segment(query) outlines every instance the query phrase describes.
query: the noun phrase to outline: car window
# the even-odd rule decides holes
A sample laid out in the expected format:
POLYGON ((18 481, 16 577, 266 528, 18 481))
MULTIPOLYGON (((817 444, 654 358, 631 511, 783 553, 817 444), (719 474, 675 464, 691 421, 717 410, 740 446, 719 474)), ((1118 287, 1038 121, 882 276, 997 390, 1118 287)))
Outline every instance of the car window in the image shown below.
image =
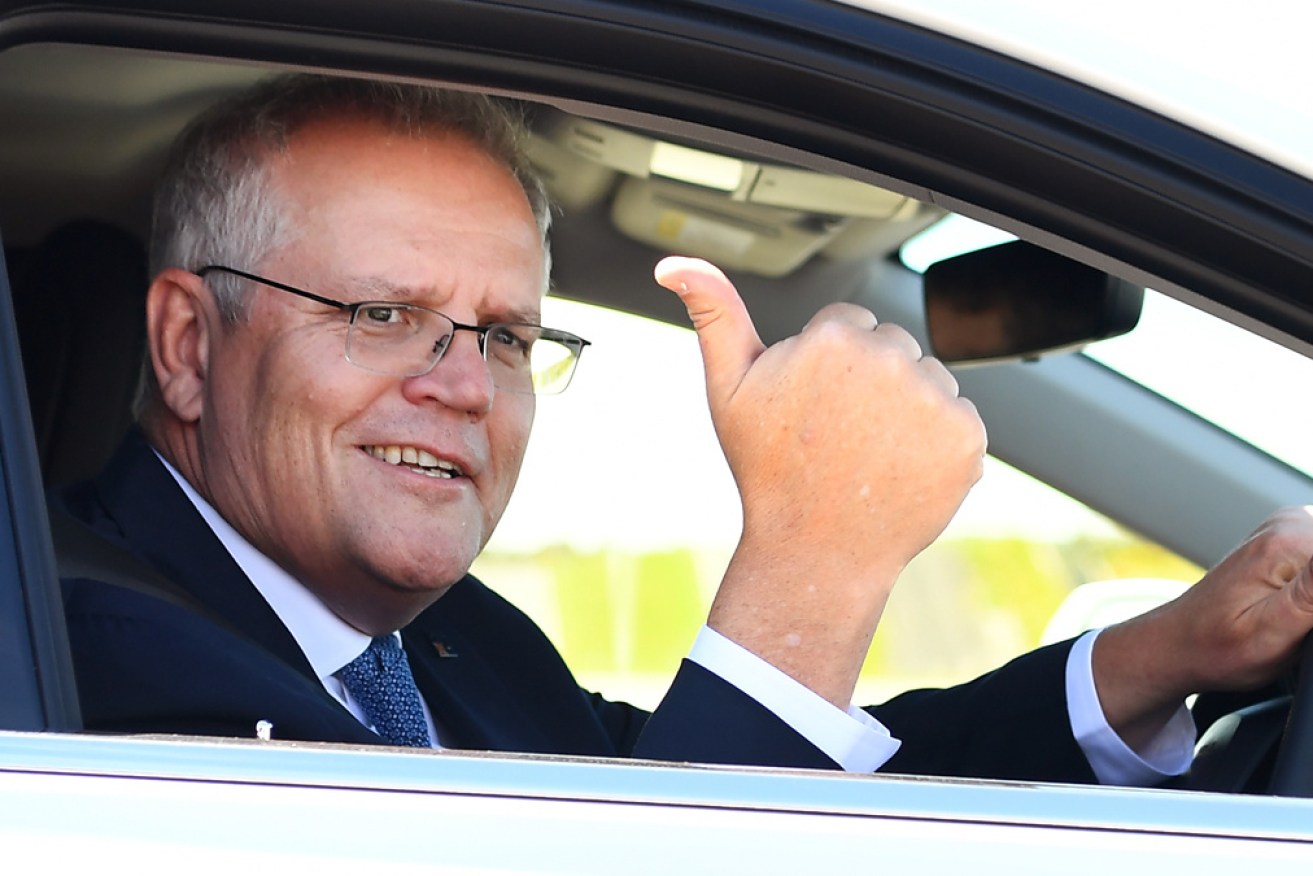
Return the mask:
POLYGON ((1134 332, 1088 346, 1084 353, 1307 473, 1313 475, 1313 447, 1306 438, 1313 427, 1313 410, 1290 400, 1298 388, 1313 385, 1313 360, 1234 324, 1152 290, 1146 295, 1144 311, 1134 332))
MULTIPOLYGON (((736 541, 741 520, 737 496, 707 414, 698 346, 691 330, 554 297, 545 303, 543 321, 593 339, 568 394, 540 400, 529 450, 515 496, 486 550, 473 572, 532 616, 554 641, 586 688, 648 707, 655 706, 701 625, 736 541)), ((992 457, 984 475, 942 537, 905 571, 890 603, 861 676, 857 702, 878 702, 905 689, 962 683, 1052 639, 1137 613, 1171 592, 1153 581, 1191 582, 1201 573, 1197 566, 1119 526, 1072 498, 992 457), (1084 592, 1075 609, 1058 610, 1082 584, 1125 580, 1136 594, 1084 592)))
MULTIPOLYGON (((1139 322, 1128 334, 1089 344, 1080 352, 1308 474, 1313 474, 1313 446, 1305 439, 1313 425, 1313 409, 1290 403, 1291 388, 1313 385, 1313 360, 1255 332, 1148 288, 1139 322)), ((901 260, 917 272, 944 257, 1015 240, 1011 234, 959 215, 951 215, 908 241, 900 250, 901 260)))
MULTIPOLYGON (((680 308, 648 279, 658 246, 617 231, 609 196, 625 188, 632 218, 725 253, 799 256, 801 281, 752 278, 771 337, 782 337, 830 300, 880 304, 917 320, 919 280, 890 257, 909 235, 951 209, 994 217, 1065 252, 1096 252, 1219 300, 1288 332, 1313 337, 1298 301, 1284 314, 1262 307, 1312 283, 1308 163, 1273 165, 1289 148, 1247 154, 1163 104, 1136 102, 1164 82, 1153 58, 1119 54, 1136 88, 1105 93, 1078 75, 1108 51, 1098 31, 1126 31, 1113 18, 1027 54, 937 23, 959 0, 900 17, 899 0, 861 0, 871 14, 825 0, 762 4, 717 0, 675 4, 409 3, 228 4, 207 0, 114 11, 32 0, 9 9, 0 67, 0 219, 7 247, 36 245, 57 226, 89 214, 148 237, 148 191, 172 133, 211 100, 275 67, 458 83, 541 99, 544 113, 609 123, 616 137, 581 128, 581 145, 697 147, 599 152, 552 232, 560 294, 613 304, 614 310, 549 299, 541 321, 592 340, 570 392, 542 400, 518 492, 475 572, 537 619, 588 688, 650 706, 660 697, 702 620, 738 536, 739 506, 707 416, 696 340, 687 330, 622 311, 682 321, 680 308), (782 216, 719 192, 671 215, 664 172, 693 185, 750 165, 763 195, 876 194, 861 217, 836 210, 833 196, 782 216), (1043 63, 1071 41, 1090 43, 1070 67, 1043 63), (686 163, 700 151, 733 153, 733 162, 686 163)), ((7 385, 1 395, 0 602, 4 729, 2 748, 0 838, 59 869, 129 854, 144 867, 183 855, 248 865, 306 857, 331 871, 373 860, 481 870, 604 872, 622 858, 641 871, 836 869, 870 854, 931 873, 966 866, 988 872, 1160 870, 1186 860, 1200 873, 1310 857, 1309 807, 1301 800, 1003 782, 616 761, 478 751, 406 753, 345 745, 61 732, 79 726, 28 414, 9 314, 0 313, 7 385), (346 816, 361 830, 323 830, 346 816)), ((1001 457, 1062 482, 1108 517, 995 458, 948 530, 902 577, 861 677, 858 701, 875 701, 904 688, 965 680, 1013 655, 1166 597, 1197 577, 1200 567, 1111 519, 1131 520, 1199 563, 1240 536, 1251 513, 1267 514, 1275 496, 1307 495, 1309 478, 1274 479, 1246 444, 1222 453, 1193 417, 1162 417, 1168 404, 1094 361, 1093 356, 1244 434, 1257 415, 1213 413, 1208 385, 1244 393, 1274 374, 1205 368, 1216 343, 1196 333, 1195 359, 1169 352, 1164 361, 1204 378, 1201 394, 1157 383, 1125 346, 1169 350, 1150 330, 1081 354, 977 370, 999 428, 992 444, 1001 457), (1054 421, 1084 411, 1070 431, 1054 421), (1016 414, 1011 395, 1032 395, 1016 414)), ((1265 144, 1287 120, 1269 112, 1247 142, 1265 144)), ((990 703, 978 723, 1020 739, 990 703)), ((1217 95, 1181 76, 1191 93, 1217 95)))

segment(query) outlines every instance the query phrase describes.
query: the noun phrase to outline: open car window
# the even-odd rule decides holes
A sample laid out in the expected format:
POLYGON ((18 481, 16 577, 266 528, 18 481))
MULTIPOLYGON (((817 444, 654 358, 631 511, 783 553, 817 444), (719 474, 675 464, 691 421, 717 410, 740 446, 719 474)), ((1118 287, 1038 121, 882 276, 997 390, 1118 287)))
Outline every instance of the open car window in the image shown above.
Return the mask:
MULTIPOLYGON (((514 500, 473 572, 532 616, 553 640, 586 688, 648 708, 656 707, 703 621, 738 538, 741 516, 737 495, 707 414, 700 354, 692 330, 561 299, 548 299, 543 318, 596 340, 567 394, 540 403, 529 453, 514 500)), ((877 703, 908 689, 960 684, 1036 647, 1129 617, 1176 595, 1203 572, 1198 565, 1119 525, 1075 499, 992 457, 985 473, 943 535, 907 569, 896 588, 865 666, 854 702, 877 703)))
MULTIPOLYGON (((538 621, 588 689, 650 707, 658 702, 699 626, 737 538, 740 508, 706 411, 698 346, 678 301, 650 280, 655 259, 669 251, 703 255, 730 268, 767 344, 792 335, 826 303, 853 302, 925 339, 921 277, 898 257, 906 241, 948 216, 965 216, 1135 285, 1156 289, 1135 332, 1076 351, 960 369, 961 388, 987 419, 991 453, 985 477, 938 544, 905 572, 861 677, 859 704, 912 688, 961 682, 1015 655, 1167 599, 1241 540, 1275 506, 1306 501, 1313 485, 1300 422, 1252 388, 1305 385, 1313 327, 1313 181, 1170 116, 928 26, 820 0, 770 6, 732 0, 681 4, 329 2, 293 7, 210 1, 109 9, 0 4, 0 223, 10 280, 50 277, 19 266, 89 264, 45 244, 85 220, 113 225, 141 249, 149 235, 146 201, 169 137, 208 103, 275 70, 306 70, 440 83, 524 98, 557 203, 554 289, 541 321, 592 340, 568 394, 542 400, 517 494, 475 573, 538 621), (1226 358, 1216 353, 1239 323, 1285 344, 1237 342, 1226 358), (1179 311, 1181 299, 1213 314, 1201 323, 1179 311), (1188 323, 1183 351, 1168 338, 1188 323)), ((843 867, 878 847, 883 864, 1034 871, 1178 865, 1187 853, 1203 873, 1262 855, 1307 864, 1313 844, 1306 801, 1220 794, 651 763, 477 751, 408 754, 347 745, 81 733, 40 489, 78 473, 127 420, 102 430, 37 409, 37 392, 63 368, 32 366, 32 352, 80 355, 95 378, 137 367, 99 343, 131 339, 108 308, 66 337, 60 317, 79 308, 45 308, 14 283, 15 317, 0 307, 5 374, 0 387, 0 612, 0 836, 10 847, 85 864, 127 853, 150 863, 187 853, 244 866, 297 855, 325 866, 372 857, 399 865, 431 866, 433 835, 447 845, 438 860, 469 869, 604 871, 639 854, 652 870, 843 867), (365 831, 332 830, 353 810, 368 812, 365 831)), ((105 302, 119 290, 68 274, 62 288, 105 302)), ((96 406, 124 407, 98 386, 83 394, 96 406)))
MULTIPOLYGON (((767 143, 721 144, 710 131, 670 129, 658 120, 624 116, 602 107, 578 109, 533 102, 529 112, 535 133, 531 153, 561 210, 554 236, 559 323, 599 341, 586 360, 575 392, 544 401, 522 490, 490 553, 477 567, 495 587, 518 588, 522 598, 547 606, 542 623, 561 637, 580 636, 579 671, 594 658, 603 673, 635 665, 657 678, 669 674, 694 633, 734 544, 739 521, 732 485, 706 415, 698 352, 677 302, 649 279, 653 260, 665 251, 705 256, 725 266, 738 280, 763 336, 770 342, 796 332, 815 310, 832 300, 854 300, 922 335, 919 277, 894 260, 905 242, 948 212, 932 199, 915 197, 893 179, 888 187, 816 167, 767 143), (548 557, 545 569, 511 571, 500 559, 528 554, 548 557), (648 315, 619 321, 565 299, 611 306, 648 315), (516 582, 552 579, 559 602, 516 582), (659 635, 666 639, 655 657, 646 647, 659 635)), ((1134 536, 1107 521, 1123 509, 1096 502, 1103 519, 1052 498, 1000 467, 961 516, 953 535, 969 556, 928 555, 905 577, 908 594, 922 594, 930 607, 910 608, 879 641, 867 666, 904 678, 906 687, 957 682, 1036 645, 1066 590, 1105 577, 1188 579, 1213 557, 1129 524, 1134 536), (996 541, 1017 538, 1027 525, 1049 528, 1041 544, 1108 540, 1169 544, 1185 557, 1165 553, 1127 571, 1103 575, 1113 564, 1096 556, 1075 558, 996 541), (964 628, 988 630, 965 655, 924 645, 932 636, 969 642, 972 636, 930 632, 917 616, 946 617, 943 604, 978 607, 981 620, 964 628), (987 498, 995 481, 1026 485, 1033 498, 987 498), (994 609, 1009 602, 1018 609, 1008 620, 994 609), (1055 575, 1029 573, 1048 564, 1062 570, 1055 575), (1064 516, 1074 522, 1054 536, 1064 516)), ((1047 429, 1043 406, 1018 397, 1006 369, 1041 372, 1064 357, 973 370, 970 379, 1004 395, 994 409, 1013 406, 1033 437, 1047 429)), ((1070 481, 1058 485, 1076 496, 1100 475, 1100 460, 1070 458, 1050 447, 1070 481)), ((221 88, 253 80, 262 70, 216 72, 201 63, 192 74, 221 88)), ((1030 469, 1029 447, 1010 444, 1005 432, 1000 455, 1030 469)), ((68 87, 81 96, 95 96, 101 85, 81 81, 68 87)), ((1054 388, 1051 404, 1064 405, 1065 379, 1054 388)), ((1164 434, 1159 452, 1170 452, 1175 436, 1164 434)), ((50 58, 77 59, 65 49, 52 49, 50 58)), ((138 178, 139 197, 148 192, 150 179, 138 178)), ((658 680, 641 699, 650 706, 658 680)))

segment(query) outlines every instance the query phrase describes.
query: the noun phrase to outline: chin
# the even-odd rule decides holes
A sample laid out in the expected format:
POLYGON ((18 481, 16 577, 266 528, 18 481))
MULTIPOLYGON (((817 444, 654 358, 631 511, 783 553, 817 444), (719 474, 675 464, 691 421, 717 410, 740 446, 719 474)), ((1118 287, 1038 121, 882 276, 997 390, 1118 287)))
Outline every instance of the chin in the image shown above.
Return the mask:
POLYGON ((416 557, 401 565, 394 564, 381 576, 394 583, 400 589, 416 593, 425 592, 441 595, 466 574, 477 553, 464 548, 453 547, 449 550, 438 552, 430 550, 421 557, 416 557))

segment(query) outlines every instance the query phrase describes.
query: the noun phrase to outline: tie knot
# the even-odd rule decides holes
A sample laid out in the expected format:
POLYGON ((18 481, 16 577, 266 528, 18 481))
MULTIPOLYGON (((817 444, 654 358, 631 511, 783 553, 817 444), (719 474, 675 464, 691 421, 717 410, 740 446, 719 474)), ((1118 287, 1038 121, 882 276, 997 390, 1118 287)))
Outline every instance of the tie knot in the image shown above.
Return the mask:
POLYGON ((398 638, 394 635, 389 634, 372 639, 364 654, 373 655, 381 667, 387 667, 395 665, 399 659, 404 657, 398 638))
POLYGON ((339 676, 349 693, 361 707, 375 732, 393 744, 414 747, 427 747, 431 745, 420 698, 406 658, 396 635, 375 637, 364 652, 339 671, 339 676))

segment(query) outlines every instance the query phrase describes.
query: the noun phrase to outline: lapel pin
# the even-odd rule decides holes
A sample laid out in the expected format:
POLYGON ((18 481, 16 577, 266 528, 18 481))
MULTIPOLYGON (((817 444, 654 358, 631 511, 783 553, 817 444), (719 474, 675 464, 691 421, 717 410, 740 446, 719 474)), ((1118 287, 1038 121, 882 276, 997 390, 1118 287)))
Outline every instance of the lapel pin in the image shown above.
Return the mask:
POLYGON ((450 647, 441 641, 435 640, 432 643, 435 650, 441 658, 457 658, 459 655, 454 648, 450 647))

